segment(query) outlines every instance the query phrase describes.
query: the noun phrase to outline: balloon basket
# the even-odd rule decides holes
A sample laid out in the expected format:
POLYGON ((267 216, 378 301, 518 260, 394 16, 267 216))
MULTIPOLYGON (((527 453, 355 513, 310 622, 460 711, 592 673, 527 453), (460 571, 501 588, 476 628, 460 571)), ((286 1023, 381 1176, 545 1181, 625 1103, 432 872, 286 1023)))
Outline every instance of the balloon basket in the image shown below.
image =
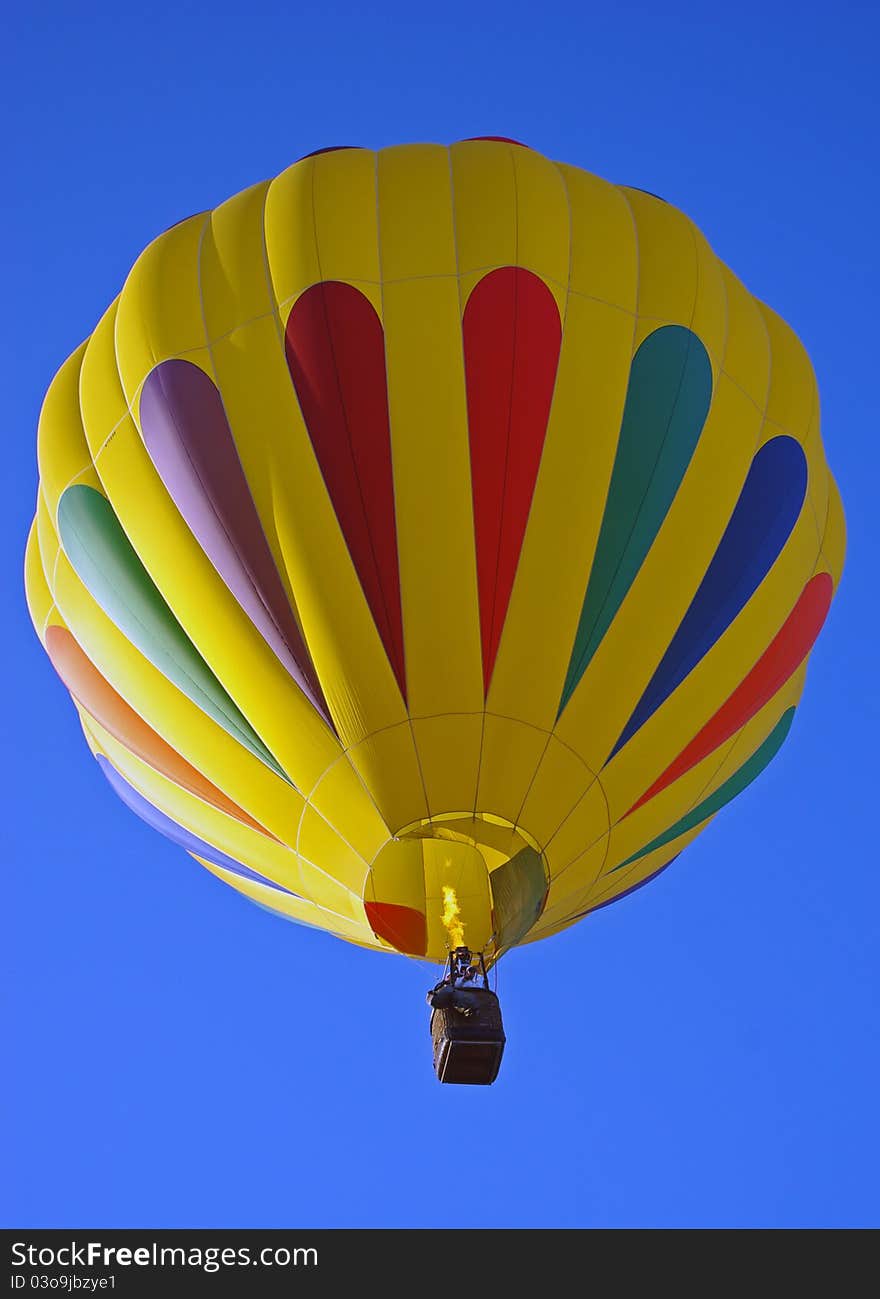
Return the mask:
POLYGON ((480 1085, 490 1085, 498 1075, 506 1038, 504 1033, 499 1000, 496 994, 486 988, 473 990, 470 995, 476 1004, 467 1016, 452 1007, 436 1008, 432 1011, 430 1025, 433 1047, 433 1059, 436 1076, 441 1083, 480 1085))

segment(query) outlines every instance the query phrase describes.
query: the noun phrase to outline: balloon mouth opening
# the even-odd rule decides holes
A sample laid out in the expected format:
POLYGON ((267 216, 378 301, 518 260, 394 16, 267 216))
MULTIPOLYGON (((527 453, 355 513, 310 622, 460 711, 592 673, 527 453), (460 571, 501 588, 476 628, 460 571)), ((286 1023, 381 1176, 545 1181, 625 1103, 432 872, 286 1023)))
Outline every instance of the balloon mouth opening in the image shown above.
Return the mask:
POLYGON ((455 948, 465 946, 482 955, 488 966, 524 937, 542 911, 548 887, 546 863, 538 845, 525 831, 501 817, 472 811, 434 816, 403 827, 375 858, 365 889, 365 907, 374 933, 393 950, 443 963, 455 948))

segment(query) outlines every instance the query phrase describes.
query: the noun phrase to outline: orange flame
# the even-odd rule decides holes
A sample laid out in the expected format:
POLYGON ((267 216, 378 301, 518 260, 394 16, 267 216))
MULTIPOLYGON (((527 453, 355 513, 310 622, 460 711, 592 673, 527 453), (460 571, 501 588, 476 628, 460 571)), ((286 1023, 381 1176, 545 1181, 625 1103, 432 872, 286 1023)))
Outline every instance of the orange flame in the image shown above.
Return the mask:
POLYGON ((452 948, 464 946, 464 926, 460 918, 460 910, 455 890, 448 886, 443 886, 442 890, 444 903, 442 921, 450 936, 450 944, 452 948))

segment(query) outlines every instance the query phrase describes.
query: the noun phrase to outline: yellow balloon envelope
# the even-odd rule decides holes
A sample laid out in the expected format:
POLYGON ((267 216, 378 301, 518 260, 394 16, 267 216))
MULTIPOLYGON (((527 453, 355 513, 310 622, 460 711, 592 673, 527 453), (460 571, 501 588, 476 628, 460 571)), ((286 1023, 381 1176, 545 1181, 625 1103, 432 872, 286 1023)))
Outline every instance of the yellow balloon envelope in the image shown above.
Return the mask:
POLYGON ((513 945, 547 936, 653 878, 772 760, 790 730, 811 650, 841 574, 845 542, 841 504, 822 449, 815 375, 792 330, 744 289, 681 211, 650 194, 612 184, 507 140, 323 151, 162 234, 139 258, 105 317, 54 378, 39 426, 40 494, 25 567, 34 625, 76 705, 88 744, 115 792, 139 815, 256 903, 355 943, 439 961, 460 940, 492 961, 513 945))

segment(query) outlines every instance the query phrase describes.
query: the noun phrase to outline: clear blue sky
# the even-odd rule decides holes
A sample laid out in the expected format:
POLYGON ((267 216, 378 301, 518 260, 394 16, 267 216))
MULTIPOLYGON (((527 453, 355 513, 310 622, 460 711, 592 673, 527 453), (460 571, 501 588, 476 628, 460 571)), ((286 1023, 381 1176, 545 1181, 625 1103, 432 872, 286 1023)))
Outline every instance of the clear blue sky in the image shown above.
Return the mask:
POLYGON ((2 1226, 880 1226, 877 788, 878 495, 877 324, 877 8, 866 3, 516 3, 239 3, 47 4, 8 12, 2 49, 5 428, 2 519, 4 705, 4 1014, 2 1226), (848 512, 849 554, 842 587, 814 656, 791 739, 766 773, 655 883, 549 942, 514 953, 500 969, 508 1045, 499 1081, 489 1089, 441 1087, 432 1075, 424 993, 431 971, 280 922, 250 905, 127 812, 88 755, 72 709, 27 621, 20 567, 36 489, 35 424, 52 373, 95 324, 143 245, 178 218, 208 207, 320 145, 442 141, 481 134, 513 135, 549 155, 664 196, 687 211, 750 288, 791 322, 807 345, 819 376, 826 448, 848 512), (460 1206, 449 1195, 449 1173, 461 1172, 480 1192, 460 1206))

